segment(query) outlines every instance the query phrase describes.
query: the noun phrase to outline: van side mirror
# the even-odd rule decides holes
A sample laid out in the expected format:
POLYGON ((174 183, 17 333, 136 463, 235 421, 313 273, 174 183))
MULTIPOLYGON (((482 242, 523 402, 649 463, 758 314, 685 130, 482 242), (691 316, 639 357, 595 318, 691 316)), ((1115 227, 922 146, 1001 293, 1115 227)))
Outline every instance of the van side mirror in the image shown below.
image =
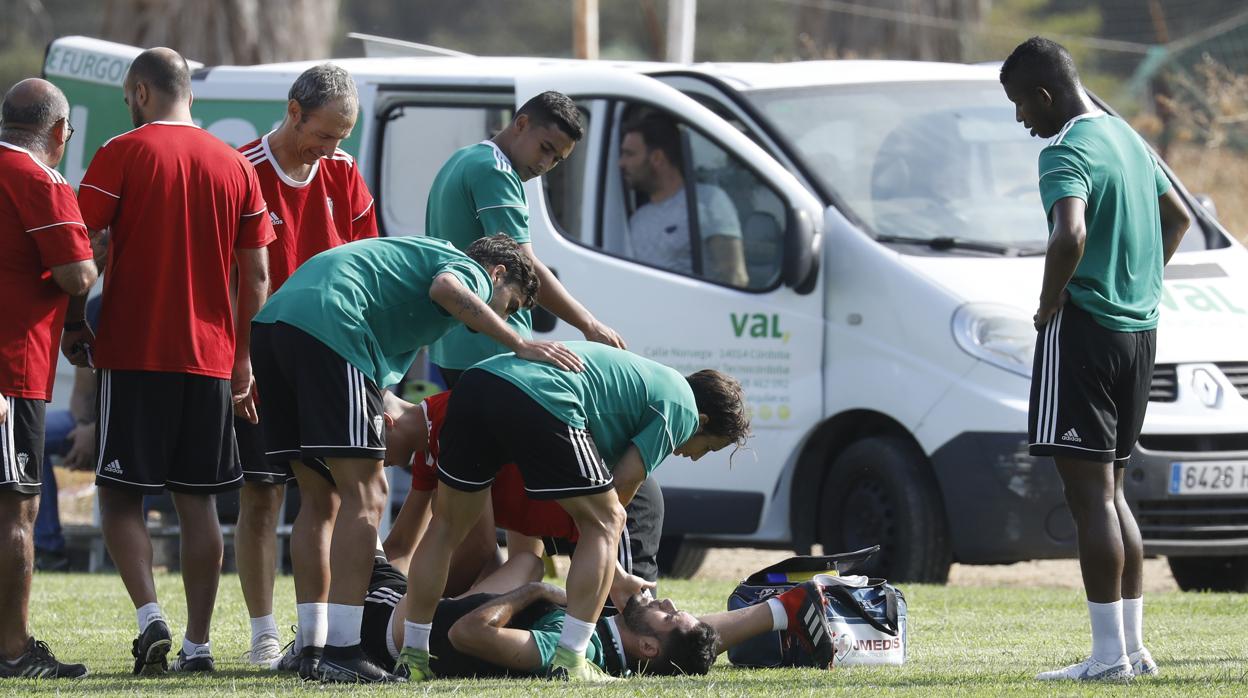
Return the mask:
POLYGON ((813 291, 817 281, 822 240, 822 235, 807 212, 801 208, 795 208, 791 214, 789 227, 786 234, 782 275, 784 284, 793 288, 797 294, 806 295, 813 291))
POLYGON ((1199 204, 1209 212, 1212 218, 1217 219, 1218 215, 1216 204, 1211 196, 1205 193, 1198 193, 1193 196, 1199 204))

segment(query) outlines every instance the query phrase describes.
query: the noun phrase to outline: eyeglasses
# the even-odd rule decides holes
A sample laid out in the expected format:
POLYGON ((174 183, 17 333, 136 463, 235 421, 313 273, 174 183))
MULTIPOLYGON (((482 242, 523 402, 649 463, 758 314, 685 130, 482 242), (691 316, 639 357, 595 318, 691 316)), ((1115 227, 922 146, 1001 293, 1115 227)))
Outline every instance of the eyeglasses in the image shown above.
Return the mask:
POLYGON ((67 134, 64 142, 68 142, 73 136, 75 132, 75 129, 69 121, 67 117, 65 120, 67 134))

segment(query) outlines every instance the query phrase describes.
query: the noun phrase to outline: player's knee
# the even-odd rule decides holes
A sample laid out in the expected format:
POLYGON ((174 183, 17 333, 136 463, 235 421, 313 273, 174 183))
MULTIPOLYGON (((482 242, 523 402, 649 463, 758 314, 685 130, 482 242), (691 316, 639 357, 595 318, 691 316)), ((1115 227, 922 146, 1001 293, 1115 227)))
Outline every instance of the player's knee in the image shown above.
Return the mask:
POLYGON ((281 505, 285 490, 284 485, 276 485, 265 483, 254 483, 250 482, 245 484, 240 495, 240 518, 246 515, 254 524, 263 525, 276 521, 277 515, 281 505))

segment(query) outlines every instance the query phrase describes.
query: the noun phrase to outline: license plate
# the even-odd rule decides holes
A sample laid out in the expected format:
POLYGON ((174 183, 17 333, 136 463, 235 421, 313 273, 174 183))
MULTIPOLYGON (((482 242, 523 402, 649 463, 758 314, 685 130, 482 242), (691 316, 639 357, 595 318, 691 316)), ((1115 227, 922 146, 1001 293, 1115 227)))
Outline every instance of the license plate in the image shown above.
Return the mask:
POLYGON ((1172 462, 1169 492, 1173 495, 1241 494, 1248 493, 1248 462, 1236 461, 1203 461, 1190 463, 1172 462))

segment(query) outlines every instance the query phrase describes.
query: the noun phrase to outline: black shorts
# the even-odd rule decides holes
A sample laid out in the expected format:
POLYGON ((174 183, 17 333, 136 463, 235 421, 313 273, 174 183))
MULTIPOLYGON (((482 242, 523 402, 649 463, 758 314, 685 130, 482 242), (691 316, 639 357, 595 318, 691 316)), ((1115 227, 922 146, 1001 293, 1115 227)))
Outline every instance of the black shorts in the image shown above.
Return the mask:
POLYGON ((451 369, 435 366, 436 367, 443 382, 448 390, 453 390, 456 386, 460 377, 462 376, 466 369, 451 369))
POLYGON ((1087 312, 1068 302, 1039 334, 1034 361, 1029 412, 1030 455, 1064 457, 1124 465, 1133 451, 1145 418, 1154 363, 1156 344, 1156 331, 1116 332, 1103 327, 1087 312))
MULTIPOLYGON (((664 519, 664 501, 660 486, 653 477, 647 477, 642 483, 634 497, 626 508, 627 522, 617 549, 618 562, 625 571, 652 582, 658 581, 657 553, 659 549, 664 519)), ((572 555, 575 550, 575 544, 565 539, 545 538, 544 542, 548 553, 572 555)))
POLYGON ((295 327, 284 323, 252 323, 251 355, 261 409, 261 425, 267 459, 277 463, 300 459, 315 470, 317 459, 336 458, 362 458, 382 460, 385 454, 385 433, 382 412, 382 392, 366 375, 317 339, 295 327))
POLYGON ((242 480, 234 431, 230 380, 192 374, 101 369, 98 373, 98 404, 96 484, 151 494, 168 491, 199 494, 210 494, 239 488, 242 480))
POLYGON ((509 381, 482 369, 471 369, 461 376, 449 400, 439 439, 440 456, 437 470, 440 481, 457 490, 471 492, 489 488, 497 472, 506 462, 515 462, 524 481, 526 492, 531 499, 550 500, 597 494, 613 489, 613 478, 600 455, 589 432, 565 424, 509 381))
POLYGON ((26 495, 40 494, 41 484, 41 470, 44 457, 46 401, 38 399, 10 397, 5 399, 8 404, 8 417, 0 426, 0 491, 11 491, 26 495))
MULTIPOLYGON (((244 481, 277 485, 298 483, 290 460, 270 458, 266 455, 262 427, 247 420, 236 416, 234 422, 234 426, 239 449, 240 459, 244 481)), ((302 462, 316 473, 333 484, 333 478, 327 466, 321 458, 313 458, 302 462)), ((263 420, 263 414, 259 417, 263 420)))
MULTIPOLYGON (((364 607, 361 629, 361 645, 366 655, 375 663, 389 671, 393 671, 399 650, 393 642, 392 625, 405 619, 393 617, 396 605, 407 590, 407 579, 384 559, 376 558, 364 607)), ((432 624, 430 639, 430 668, 439 678, 508 677, 509 671, 505 668, 456 650, 449 640, 450 628, 461 618, 499 595, 481 593, 458 599, 444 599, 439 602, 432 624)), ((555 608, 549 604, 539 603, 524 609, 514 616, 508 627, 527 628, 555 608)))

